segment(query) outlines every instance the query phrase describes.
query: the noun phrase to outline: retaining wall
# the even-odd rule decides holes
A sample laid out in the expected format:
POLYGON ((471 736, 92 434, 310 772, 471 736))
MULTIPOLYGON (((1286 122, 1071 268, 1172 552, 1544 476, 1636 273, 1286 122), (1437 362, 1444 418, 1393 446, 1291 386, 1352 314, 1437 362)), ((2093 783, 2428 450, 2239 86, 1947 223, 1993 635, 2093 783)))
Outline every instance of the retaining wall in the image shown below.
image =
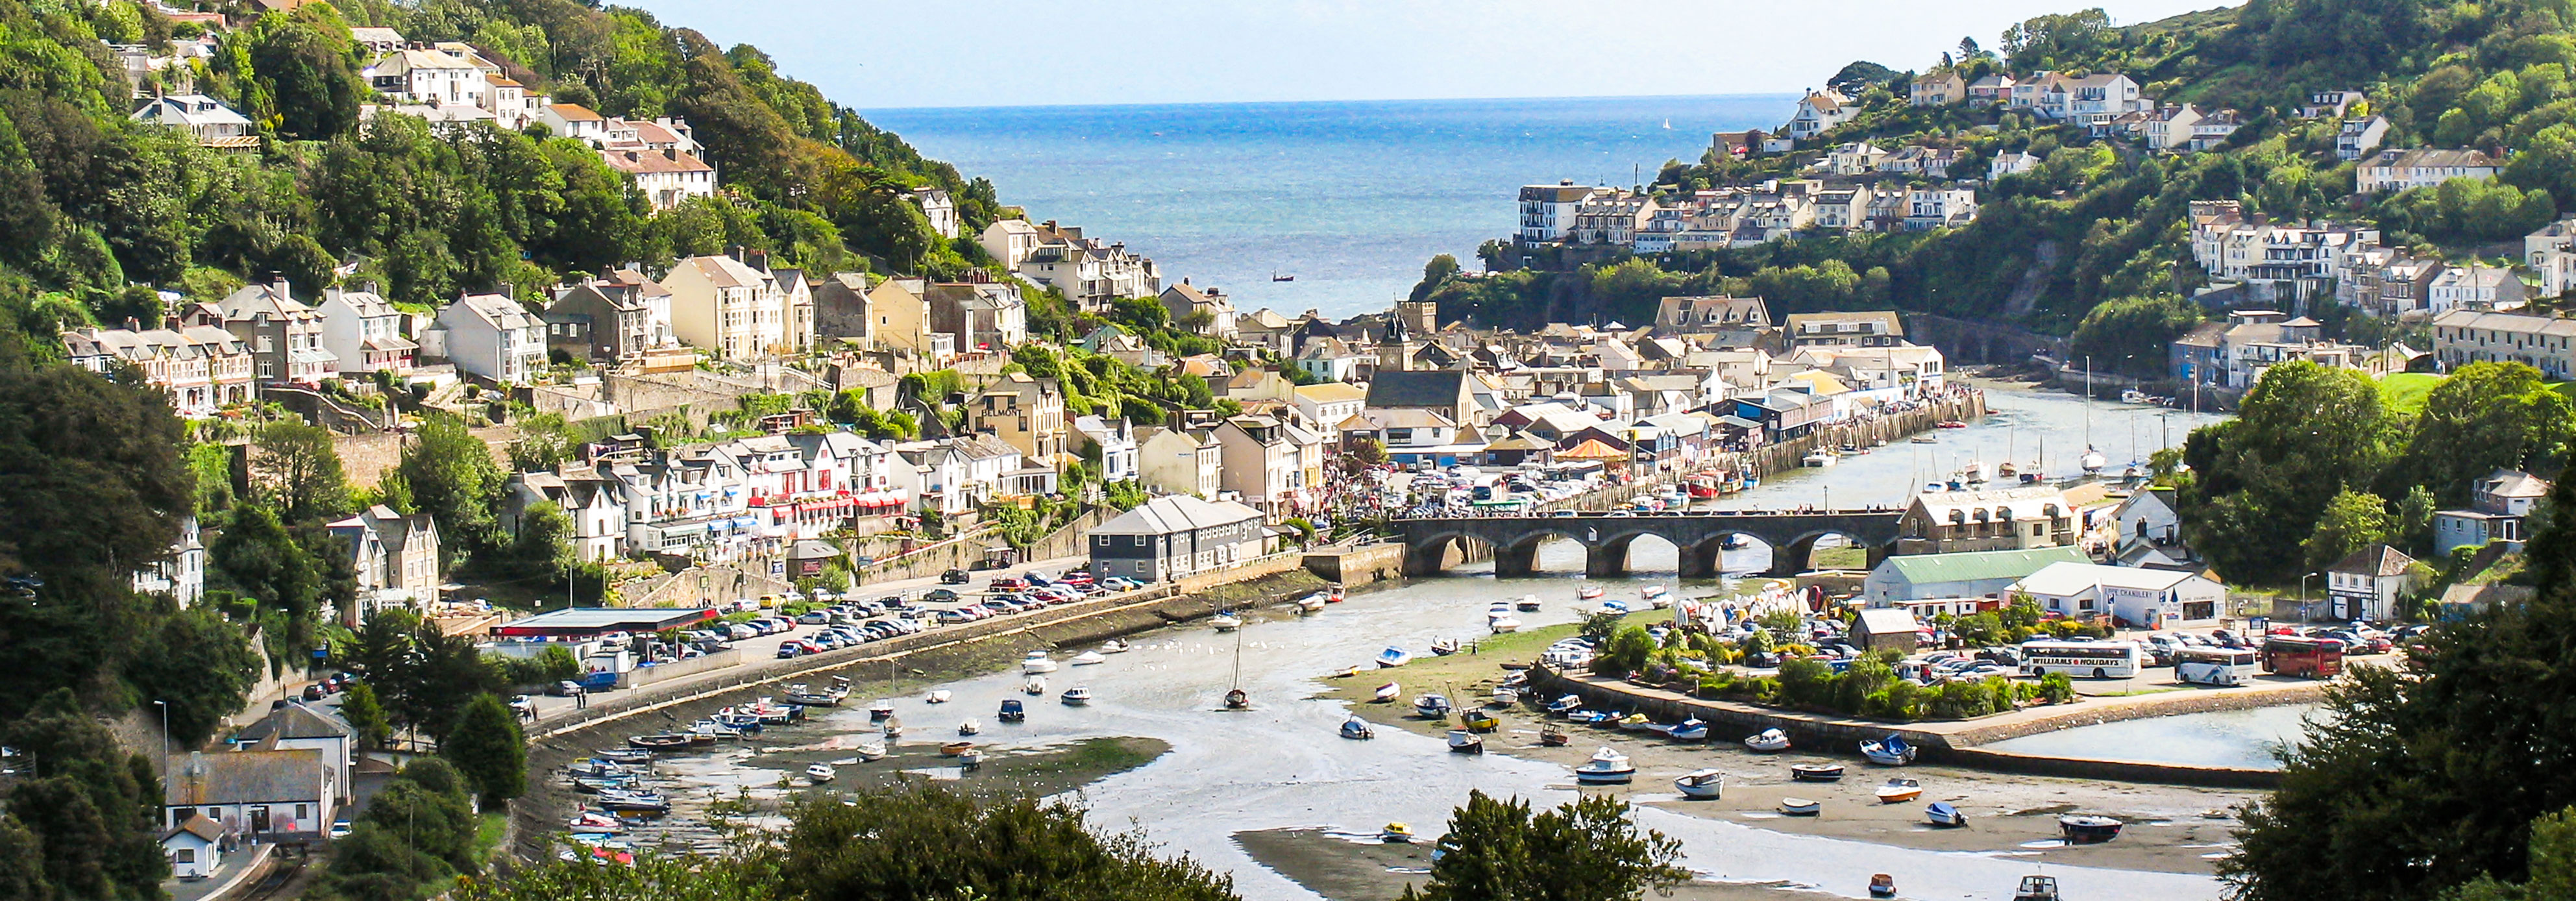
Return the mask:
POLYGON ((697 673, 726 668, 740 664, 746 659, 740 648, 729 648, 718 652, 684 660, 637 668, 618 675, 617 688, 634 688, 697 673))
POLYGON ((1349 547, 1322 549, 1305 554, 1302 562, 1305 569, 1320 578, 1349 587, 1353 587, 1401 578, 1404 548, 1399 542, 1376 542, 1349 547))

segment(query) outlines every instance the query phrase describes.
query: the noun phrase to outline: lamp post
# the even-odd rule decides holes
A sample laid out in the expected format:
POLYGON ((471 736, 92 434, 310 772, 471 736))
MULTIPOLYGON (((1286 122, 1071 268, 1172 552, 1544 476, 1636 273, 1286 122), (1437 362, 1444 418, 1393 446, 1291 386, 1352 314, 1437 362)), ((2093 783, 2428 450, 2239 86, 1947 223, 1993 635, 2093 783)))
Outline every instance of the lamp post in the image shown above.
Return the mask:
POLYGON ((154 699, 153 704, 160 709, 162 730, 161 739, 161 776, 166 782, 169 776, 168 767, 170 752, 170 741, 168 721, 168 705, 166 701, 154 699))
POLYGON ((2311 617, 2307 597, 2307 585, 2309 579, 2315 577, 2315 573, 2303 573, 2301 577, 2300 590, 2300 618, 2303 623, 2309 621, 2311 617))

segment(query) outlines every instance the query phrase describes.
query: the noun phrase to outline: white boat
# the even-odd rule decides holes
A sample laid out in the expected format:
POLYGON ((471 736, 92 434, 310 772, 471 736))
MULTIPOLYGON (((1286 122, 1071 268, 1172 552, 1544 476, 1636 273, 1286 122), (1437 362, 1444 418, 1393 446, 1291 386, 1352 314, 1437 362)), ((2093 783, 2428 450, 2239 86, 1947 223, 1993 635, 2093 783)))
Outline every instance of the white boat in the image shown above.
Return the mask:
POLYGON ((961 723, 957 733, 961 736, 971 736, 979 734, 981 730, 980 721, 976 719, 971 718, 961 723))
POLYGON ((1874 797, 1882 804, 1900 803, 1918 800, 1924 791, 1916 779, 1896 778, 1890 780, 1874 790, 1874 797))
POLYGON ((1607 747, 1601 747, 1589 761, 1573 770, 1578 784, 1628 784, 1633 778, 1635 769, 1627 756, 1607 747))
POLYGON ((1106 658, 1100 651, 1087 651, 1076 655, 1069 660, 1069 664, 1077 666, 1096 665, 1104 663, 1106 658))
POLYGON ((1605 590, 1596 586, 1586 586, 1578 590, 1578 600, 1591 600, 1600 598, 1605 594, 1605 590))
POLYGON ((1985 474, 1985 464, 1980 460, 1972 458, 1966 464, 1957 474, 1963 482, 1973 484, 1980 484, 1988 481, 1985 474))
POLYGON ((1390 646, 1380 652, 1375 659, 1376 665, 1382 668, 1400 667, 1411 661, 1412 657, 1410 652, 1398 647, 1390 646))
POLYGON ((1668 734, 1671 739, 1683 741, 1697 741, 1706 739, 1709 732, 1708 724, 1695 718, 1689 718, 1671 728, 1668 734))
POLYGON ((872 721, 882 721, 892 716, 895 709, 892 700, 879 700, 869 707, 869 714, 872 721))
POLYGON ((2107 457, 2089 445, 2087 450, 2079 459, 2079 465, 2087 475, 2097 473, 2107 466, 2107 457))
POLYGON ((1429 650, 1436 656, 1448 656, 1455 653, 1459 648, 1459 641, 1453 638, 1443 638, 1432 641, 1429 646, 1429 650))
POLYGON ((1515 605, 1517 612, 1538 612, 1541 608, 1541 601, 1535 594, 1523 595, 1515 605))
POLYGON ((1433 693, 1418 697, 1414 704, 1417 715, 1427 718, 1443 718, 1454 709, 1452 704, 1444 695, 1433 693))
POLYGON ((1450 730, 1447 735, 1448 750, 1454 753, 1481 755, 1483 751, 1483 737, 1464 730, 1450 730))
POLYGON ((1801 457, 1801 467, 1818 468, 1832 467, 1837 461, 1836 456, 1830 452, 1819 450, 1801 457))
POLYGON ((1639 591, 1640 599, 1651 601, 1665 596, 1669 593, 1666 588, 1659 584, 1644 586, 1639 591))
POLYGON ((1220 612, 1211 618, 1210 623, 1215 630, 1221 632, 1227 632, 1235 630, 1242 626, 1244 620, 1230 612, 1220 612))
POLYGON ((1401 690, 1399 684, 1395 682, 1389 682, 1377 688, 1374 693, 1374 700, 1381 703, 1394 701, 1399 695, 1401 690))
POLYGON ((1025 656, 1021 665, 1024 673, 1033 674, 1055 672, 1059 665, 1050 658, 1046 651, 1041 650, 1030 652, 1025 656))
POLYGON ((1509 616, 1514 612, 1512 602, 1499 600, 1490 603, 1486 614, 1489 619, 1504 616, 1509 616))
POLYGON ((1926 820, 1932 825, 1942 827, 1957 827, 1966 825, 1967 821, 1966 815, 1947 802, 1933 802, 1926 807, 1926 820))
POLYGON ((1522 625, 1521 621, 1511 616, 1503 616, 1489 619, 1488 626, 1493 634, 1504 634, 1516 632, 1522 625))
POLYGON ((827 763, 815 763, 805 768, 805 774, 812 783, 820 784, 832 781, 837 775, 835 769, 827 763))
POLYGON ((1302 613, 1320 613, 1330 601, 1329 593, 1319 591, 1300 598, 1295 602, 1302 613))
POLYGON ((1518 703, 1520 696, 1520 690, 1506 685, 1495 689, 1491 696, 1490 705, 1498 707, 1509 707, 1518 703))
POLYGON ((899 718, 888 718, 883 725, 883 733, 889 743, 903 735, 904 727, 899 718))
POLYGON ((1744 744, 1748 750, 1764 753, 1776 753, 1789 750, 1791 741, 1781 729, 1773 728, 1745 738, 1744 744))
POLYGON ((946 703, 952 698, 952 691, 944 689, 937 689, 929 692, 925 699, 926 703, 937 704, 946 703))
POLYGON ((1027 678, 1024 683, 1024 693, 1034 696, 1042 696, 1046 692, 1048 683, 1044 677, 1032 675, 1027 678))
POLYGON ((1818 801, 1793 797, 1783 797, 1779 804, 1779 812, 1785 815, 1794 816, 1815 816, 1820 813, 1821 805, 1818 801))
POLYGON ((1723 777, 1722 771, 1714 769, 1700 769, 1676 778, 1674 783, 1676 787, 1685 797, 1695 799, 1716 799, 1721 796, 1723 777))
POLYGON ((1060 702, 1067 706, 1086 706, 1093 697, 1086 687, 1078 686, 1061 693, 1060 702))
POLYGON ((1102 643, 1096 651, 1101 654, 1113 654, 1126 652, 1129 648, 1129 644, 1117 639, 1112 639, 1102 643))
POLYGON ((1339 733, 1343 738, 1358 740, 1372 739, 1374 735, 1373 728, 1364 720, 1354 714, 1340 726, 1339 733))
POLYGON ((1880 741, 1863 741, 1858 748, 1864 757, 1873 763, 1891 766, 1903 766, 1912 763, 1917 755, 1917 749, 1907 743, 1900 736, 1890 735, 1880 741))
POLYGON ((887 754, 887 748, 884 742, 869 740, 858 742, 854 747, 855 755, 863 762, 871 762, 884 758, 887 754))

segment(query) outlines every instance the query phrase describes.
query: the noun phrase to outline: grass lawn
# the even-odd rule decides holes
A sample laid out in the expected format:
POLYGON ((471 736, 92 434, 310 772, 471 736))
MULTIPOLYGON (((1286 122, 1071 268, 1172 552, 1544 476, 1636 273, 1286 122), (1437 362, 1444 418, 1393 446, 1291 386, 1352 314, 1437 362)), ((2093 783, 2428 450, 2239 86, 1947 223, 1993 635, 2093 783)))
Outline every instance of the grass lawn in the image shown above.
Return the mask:
MULTIPOLYGON (((2385 406, 2393 412, 2411 415, 2421 410, 2431 390, 2444 380, 2445 376, 2429 373, 2393 373, 2382 378, 2378 384, 2378 389, 2385 406)), ((2569 385, 2563 384, 2558 387, 2564 392, 2569 385)))

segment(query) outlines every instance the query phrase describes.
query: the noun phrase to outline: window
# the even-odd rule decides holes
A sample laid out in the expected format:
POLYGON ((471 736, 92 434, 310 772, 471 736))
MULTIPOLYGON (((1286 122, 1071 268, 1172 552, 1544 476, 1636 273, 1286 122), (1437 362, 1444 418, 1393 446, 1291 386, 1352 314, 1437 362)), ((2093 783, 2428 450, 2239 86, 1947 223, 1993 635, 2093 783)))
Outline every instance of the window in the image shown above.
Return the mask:
POLYGON ((194 848, 181 848, 174 851, 173 862, 180 864, 195 864, 196 852, 194 848))

